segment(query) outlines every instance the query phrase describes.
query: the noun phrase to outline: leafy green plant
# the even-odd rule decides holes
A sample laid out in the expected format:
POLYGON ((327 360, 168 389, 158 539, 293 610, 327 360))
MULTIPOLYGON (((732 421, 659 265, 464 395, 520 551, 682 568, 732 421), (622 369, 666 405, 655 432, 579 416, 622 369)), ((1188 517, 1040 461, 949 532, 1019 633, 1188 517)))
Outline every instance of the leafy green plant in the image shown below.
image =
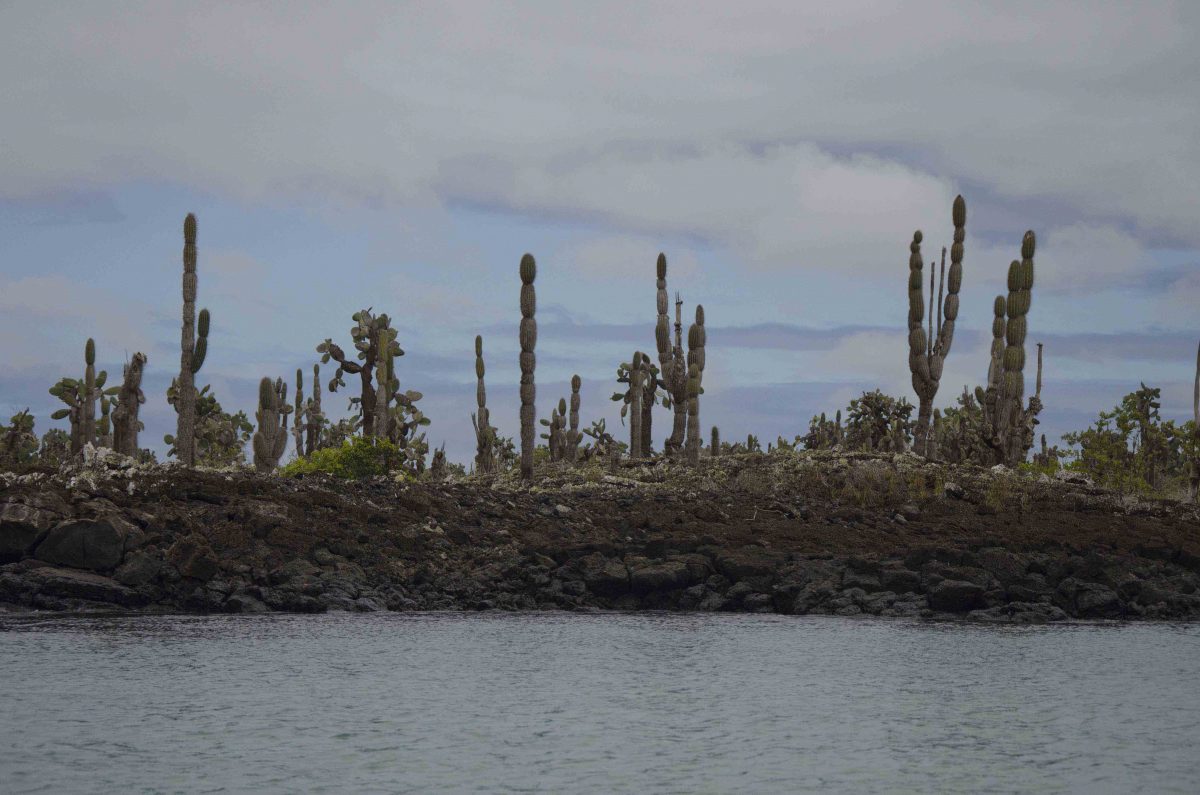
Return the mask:
POLYGON ((354 436, 343 443, 341 447, 321 448, 306 457, 293 460, 279 470, 280 475, 287 477, 321 473, 344 479, 363 479, 388 474, 402 467, 405 459, 404 452, 389 441, 371 437, 354 436))

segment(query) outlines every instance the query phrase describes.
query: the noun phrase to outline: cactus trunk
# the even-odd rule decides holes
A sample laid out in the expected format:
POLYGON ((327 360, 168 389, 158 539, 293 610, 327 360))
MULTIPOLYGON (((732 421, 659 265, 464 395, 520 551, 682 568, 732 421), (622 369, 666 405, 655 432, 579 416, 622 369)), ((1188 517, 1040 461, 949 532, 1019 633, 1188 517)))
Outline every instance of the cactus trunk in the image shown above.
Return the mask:
POLYGON ((536 394, 535 379, 537 327, 535 318, 536 308, 536 295, 534 285, 536 274, 536 264, 533 255, 525 254, 520 262, 520 275, 522 283, 520 294, 520 306, 522 317, 519 334, 521 352, 519 360, 521 372, 520 383, 520 434, 521 440, 520 467, 522 479, 527 482, 532 480, 536 414, 535 402, 536 394))
POLYGON ((475 369, 477 377, 477 412, 472 417, 477 443, 477 449, 475 461, 475 471, 479 474, 491 474, 495 468, 495 462, 493 445, 495 433, 490 424, 490 415, 486 404, 485 371, 482 337, 477 335, 475 339, 475 369))
POLYGON ((112 412, 114 448, 118 453, 135 458, 139 454, 138 435, 141 425, 139 421, 139 408, 146 400, 141 388, 144 366, 147 360, 143 353, 136 352, 129 363, 125 365, 123 373, 123 383, 118 396, 117 406, 112 412))
POLYGON ((174 446, 178 460, 186 466, 195 466, 196 394, 194 376, 201 369, 206 355, 209 320, 207 310, 202 310, 197 335, 195 303, 197 295, 197 250, 196 246, 197 226, 194 214, 188 213, 184 223, 184 237, 182 291, 183 305, 182 316, 180 374, 177 380, 177 430, 174 440, 174 446))
POLYGON ((631 403, 629 411, 630 421, 630 457, 633 461, 643 458, 642 446, 643 382, 645 366, 642 352, 635 352, 630 371, 630 379, 629 392, 631 399, 631 403))

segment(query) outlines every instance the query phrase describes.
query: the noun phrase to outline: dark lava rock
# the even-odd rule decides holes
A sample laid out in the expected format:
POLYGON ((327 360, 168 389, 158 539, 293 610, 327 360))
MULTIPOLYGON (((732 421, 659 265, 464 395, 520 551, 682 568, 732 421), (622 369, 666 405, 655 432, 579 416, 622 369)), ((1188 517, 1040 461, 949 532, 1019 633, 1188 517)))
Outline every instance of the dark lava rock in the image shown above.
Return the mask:
POLYGON ((182 576, 202 581, 206 581, 215 576, 219 568, 215 555, 202 536, 194 533, 177 540, 167 551, 167 557, 182 576))
POLYGON ((625 564, 618 560, 607 558, 599 553, 593 553, 577 560, 576 565, 583 581, 591 592, 604 596, 616 596, 628 592, 630 583, 629 572, 625 564))
POLYGON ((158 576, 162 567, 162 561, 153 555, 143 551, 135 551, 127 556, 126 560, 115 570, 113 578, 125 585, 135 587, 151 582, 158 576))
POLYGON ((737 550, 723 551, 716 556, 715 562, 717 570, 731 581, 736 581, 747 578, 771 576, 780 562, 780 556, 756 546, 747 546, 737 550))
POLYGON ((56 515, 36 507, 20 503, 5 503, 0 509, 0 563, 17 561, 33 549, 40 537, 56 520, 56 515))
POLYGON ((44 540, 37 547, 34 557, 45 562, 78 568, 100 571, 111 570, 120 563, 124 552, 125 540, 113 524, 104 520, 81 520, 62 523, 51 529, 44 540))
POLYGON ((122 606, 137 606, 144 600, 133 590, 107 577, 92 573, 49 566, 41 566, 29 570, 23 576, 26 581, 39 595, 63 598, 79 599, 97 602, 104 602, 122 606))
POLYGON ((958 580, 944 580, 930 588, 927 597, 930 608, 937 611, 946 612, 965 612, 985 606, 985 589, 980 585, 970 582, 958 580))

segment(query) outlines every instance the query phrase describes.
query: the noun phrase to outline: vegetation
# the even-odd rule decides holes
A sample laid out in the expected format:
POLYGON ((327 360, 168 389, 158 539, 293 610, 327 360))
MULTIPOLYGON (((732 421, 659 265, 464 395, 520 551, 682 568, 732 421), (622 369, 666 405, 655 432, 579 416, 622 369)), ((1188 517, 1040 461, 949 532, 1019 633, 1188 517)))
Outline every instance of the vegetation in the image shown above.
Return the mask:
MULTIPOLYGON (((1020 259, 1008 265, 1007 294, 995 297, 986 385, 964 389, 951 407, 934 406, 958 317, 964 254, 966 203, 960 195, 952 206, 953 239, 936 272, 931 262, 926 296, 921 230, 915 231, 908 251, 908 363, 918 404, 876 390, 865 391, 842 410, 813 416, 805 433, 767 443, 767 454, 791 454, 799 449, 908 453, 956 465, 1003 466, 1014 472, 1055 476, 1062 468, 1123 492, 1197 496, 1200 491, 1200 350, 1197 358, 1192 420, 1181 424, 1161 418, 1161 390, 1143 384, 1087 429, 1063 435, 1067 450, 1048 445, 1044 433, 1033 451, 1042 404, 1043 346, 1038 342, 1034 392, 1027 400, 1024 374, 1036 246, 1033 230, 1023 234, 1020 259)), ((196 218, 189 213, 184 222, 180 371, 167 390, 167 402, 177 410, 177 434, 164 437, 171 455, 185 466, 246 466, 246 444, 252 440, 253 464, 262 473, 277 471, 291 438, 296 458, 278 471, 288 476, 321 472, 341 478, 425 475, 430 449, 423 429, 431 423, 418 407, 421 392, 401 388, 395 362, 405 355, 389 315, 367 308, 352 314, 352 357, 328 337, 316 347, 311 396, 306 396, 303 369, 296 369, 294 401, 283 378, 262 378, 254 425, 244 412, 226 413, 207 384, 198 389, 194 379, 206 360, 211 319, 207 308, 196 312, 197 281, 196 218), (321 364, 333 361, 338 366, 328 383, 330 393, 346 387, 345 375, 358 375, 358 387, 348 400, 351 416, 332 422, 322 410, 321 364)), ((657 359, 639 349, 616 368, 621 421, 629 420, 629 443, 616 440, 602 419, 581 425, 581 376, 571 378, 571 396, 558 399, 542 423, 544 446, 536 446, 536 261, 529 253, 520 258, 520 446, 497 432, 487 403, 483 338, 475 336, 476 410, 470 416, 477 444, 471 474, 477 477, 516 476, 530 483, 538 466, 583 467, 593 476, 625 457, 637 461, 670 460, 696 468, 725 455, 762 455, 762 445, 754 434, 731 444, 712 426, 705 456, 700 413, 707 340, 704 307, 698 303, 684 343, 683 300, 677 292, 671 324, 665 254, 655 262, 657 359), (653 450, 653 417, 658 405, 672 412, 672 426, 659 456, 653 450)), ((138 351, 123 366, 121 385, 107 387, 107 372, 96 369, 96 342, 86 340, 83 377, 60 379, 49 391, 66 405, 50 416, 68 421, 69 430, 51 429, 39 440, 27 408, 0 428, 0 467, 11 470, 64 465, 80 457, 87 447, 108 447, 140 461, 154 461, 153 453, 138 447, 146 356, 138 351)), ((444 445, 432 454, 428 475, 438 480, 469 473, 446 460, 444 445)), ((849 494, 880 491, 859 482, 840 485, 849 494)))

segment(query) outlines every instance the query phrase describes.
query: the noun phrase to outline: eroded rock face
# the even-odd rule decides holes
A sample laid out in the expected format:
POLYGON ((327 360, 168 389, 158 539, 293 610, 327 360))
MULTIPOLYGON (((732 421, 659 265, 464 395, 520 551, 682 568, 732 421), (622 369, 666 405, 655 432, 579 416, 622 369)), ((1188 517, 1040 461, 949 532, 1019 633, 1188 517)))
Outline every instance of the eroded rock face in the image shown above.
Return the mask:
POLYGON ((962 580, 944 580, 928 589, 928 600, 930 608, 937 611, 956 613, 965 613, 985 606, 985 590, 982 586, 975 583, 962 580))
POLYGON ((58 518, 54 513, 21 503, 5 503, 0 509, 0 563, 17 561, 33 550, 42 534, 47 531, 58 518))
POLYGON ((34 555, 38 560, 71 567, 96 571, 110 571, 120 563, 124 553, 125 539, 112 522, 105 520, 78 520, 61 523, 52 528, 37 547, 34 555))

